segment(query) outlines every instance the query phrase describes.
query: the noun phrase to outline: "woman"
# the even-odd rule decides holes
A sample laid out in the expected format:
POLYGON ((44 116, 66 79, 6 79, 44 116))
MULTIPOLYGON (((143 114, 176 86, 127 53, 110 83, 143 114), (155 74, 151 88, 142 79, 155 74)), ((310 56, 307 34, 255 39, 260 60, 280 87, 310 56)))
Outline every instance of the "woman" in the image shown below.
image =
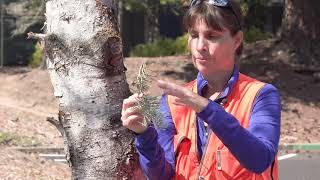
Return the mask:
POLYGON ((280 132, 280 103, 278 91, 274 86, 259 81, 239 73, 238 62, 242 51, 243 41, 243 34, 241 24, 241 17, 238 5, 227 0, 193 0, 184 18, 184 22, 189 34, 188 45, 192 55, 192 62, 199 72, 197 78, 183 87, 168 82, 158 81, 158 85, 164 92, 161 102, 161 111, 165 114, 166 129, 156 129, 152 126, 144 127, 141 123, 143 116, 135 105, 139 97, 136 93, 124 101, 122 115, 123 125, 136 133, 136 147, 139 154, 141 166, 146 176, 150 179, 240 179, 248 180, 255 179, 278 179, 276 157, 280 132))

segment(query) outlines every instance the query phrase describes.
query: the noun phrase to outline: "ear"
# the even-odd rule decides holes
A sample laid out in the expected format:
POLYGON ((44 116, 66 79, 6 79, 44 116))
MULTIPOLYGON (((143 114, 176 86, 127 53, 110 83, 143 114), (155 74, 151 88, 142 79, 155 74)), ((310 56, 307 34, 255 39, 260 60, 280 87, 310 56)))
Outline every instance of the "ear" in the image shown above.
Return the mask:
POLYGON ((233 37, 235 44, 235 48, 234 46, 235 49, 234 50, 236 51, 242 43, 243 41, 243 32, 242 31, 238 31, 233 37))

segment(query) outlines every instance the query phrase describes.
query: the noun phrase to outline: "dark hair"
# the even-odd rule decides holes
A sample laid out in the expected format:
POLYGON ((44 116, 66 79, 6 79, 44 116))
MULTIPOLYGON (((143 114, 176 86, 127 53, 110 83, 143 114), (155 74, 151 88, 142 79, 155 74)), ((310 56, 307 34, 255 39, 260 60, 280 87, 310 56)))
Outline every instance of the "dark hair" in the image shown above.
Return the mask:
MULTIPOLYGON (((214 5, 209 4, 207 0, 205 0, 200 3, 189 8, 184 16, 183 23, 186 30, 190 30, 195 24, 197 20, 202 19, 207 25, 207 26, 219 31, 221 31, 224 29, 228 29, 231 33, 231 35, 235 35, 238 31, 242 31, 243 18, 240 9, 239 4, 235 2, 230 0, 231 6, 233 7, 218 7, 214 5)), ((243 49, 243 41, 236 51, 236 54, 239 58, 242 53, 243 49)))

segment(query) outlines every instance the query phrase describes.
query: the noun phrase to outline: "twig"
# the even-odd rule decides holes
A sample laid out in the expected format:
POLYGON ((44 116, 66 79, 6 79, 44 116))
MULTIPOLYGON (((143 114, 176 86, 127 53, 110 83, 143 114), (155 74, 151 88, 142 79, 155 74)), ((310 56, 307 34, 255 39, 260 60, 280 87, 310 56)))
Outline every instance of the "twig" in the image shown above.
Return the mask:
POLYGON ((64 150, 66 155, 66 159, 69 165, 69 167, 72 167, 72 164, 70 155, 69 146, 66 133, 65 128, 64 130, 63 125, 61 121, 61 117, 59 114, 59 120, 58 120, 53 117, 47 117, 47 121, 54 125, 58 130, 61 134, 64 140, 65 146, 64 145, 64 150))
POLYGON ((43 34, 30 32, 26 34, 28 35, 27 39, 33 39, 37 40, 44 41, 46 36, 48 35, 44 34, 43 34))
POLYGON ((53 117, 47 117, 47 121, 49 122, 56 127, 63 137, 64 133, 64 130, 62 124, 57 120, 53 117))
POLYGON ((45 34, 43 34, 30 32, 26 34, 28 35, 27 39, 34 39, 39 41, 41 49, 43 50, 45 45, 45 38, 48 36, 45 34))

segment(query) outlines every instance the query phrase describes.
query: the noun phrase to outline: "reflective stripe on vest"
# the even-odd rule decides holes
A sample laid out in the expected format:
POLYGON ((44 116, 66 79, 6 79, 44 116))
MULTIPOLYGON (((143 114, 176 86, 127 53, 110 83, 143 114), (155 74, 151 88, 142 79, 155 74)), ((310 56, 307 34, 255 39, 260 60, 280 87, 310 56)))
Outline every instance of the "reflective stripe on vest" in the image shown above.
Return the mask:
MULTIPOLYGON (((173 96, 168 96, 167 101, 170 112, 177 131, 177 133, 174 137, 174 148, 176 160, 176 171, 174 179, 181 180, 194 180, 198 179, 219 180, 228 180, 232 179, 241 180, 278 180, 278 164, 276 156, 274 163, 261 174, 256 174, 245 169, 213 132, 210 131, 202 159, 200 159, 198 151, 197 142, 196 113, 193 110, 187 107, 173 104, 174 98, 173 96)), ((228 112, 234 116, 244 128, 248 128, 253 103, 260 90, 265 84, 247 76, 240 74, 237 82, 230 93, 227 97, 226 102, 223 106, 226 112, 228 112)), ((197 93, 197 83, 196 80, 187 84, 185 87, 197 93)))

